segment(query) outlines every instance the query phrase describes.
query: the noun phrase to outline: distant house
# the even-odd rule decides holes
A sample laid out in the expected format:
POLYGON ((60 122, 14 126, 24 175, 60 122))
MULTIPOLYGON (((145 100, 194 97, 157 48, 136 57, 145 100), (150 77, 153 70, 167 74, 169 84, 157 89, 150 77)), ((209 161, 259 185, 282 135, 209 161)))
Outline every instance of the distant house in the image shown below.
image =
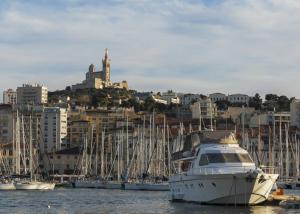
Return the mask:
POLYGON ((181 100, 180 101, 183 106, 188 106, 193 102, 191 101, 196 101, 200 99, 200 95, 198 94, 184 94, 181 98, 181 100))
POLYGON ((249 99, 250 99, 248 95, 242 94, 230 94, 232 95, 228 95, 228 101, 231 103, 240 103, 248 105, 249 103, 249 99))
POLYGON ((195 119, 199 119, 200 117, 200 108, 201 110, 201 117, 205 119, 212 118, 210 117, 215 117, 217 114, 217 109, 216 104, 212 102, 210 98, 204 98, 206 99, 201 99, 190 106, 190 108, 192 112, 192 118, 195 119))
POLYGON ((166 91, 168 92, 163 92, 162 95, 162 99, 168 102, 167 103, 167 104, 171 104, 171 103, 175 104, 179 104, 180 102, 180 100, 176 93, 172 91, 166 91))
POLYGON ((44 153, 43 158, 44 167, 44 171, 48 173, 49 174, 61 174, 59 175, 66 174, 74 174, 77 169, 78 172, 81 168, 81 164, 82 162, 81 160, 82 156, 82 152, 80 148, 81 147, 76 147, 72 148, 59 151, 54 152, 44 153))
POLYGON ((227 96, 225 94, 221 93, 213 93, 209 95, 209 97, 211 100, 211 101, 215 103, 215 102, 219 101, 223 101, 227 100, 227 96))

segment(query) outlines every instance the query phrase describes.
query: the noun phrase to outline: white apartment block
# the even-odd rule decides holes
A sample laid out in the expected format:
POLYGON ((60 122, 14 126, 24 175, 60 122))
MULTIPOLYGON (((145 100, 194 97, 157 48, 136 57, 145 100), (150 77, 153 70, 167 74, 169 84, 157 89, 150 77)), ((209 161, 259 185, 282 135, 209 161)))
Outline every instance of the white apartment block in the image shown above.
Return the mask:
POLYGON ((180 99, 182 105, 186 106, 190 105, 192 101, 196 101, 200 99, 200 95, 198 94, 185 94, 181 97, 181 101, 180 99))
POLYGON ((42 138, 42 142, 40 145, 40 150, 42 153, 45 152, 49 152, 56 151, 61 149, 61 146, 64 142, 67 136, 67 110, 63 108, 55 107, 45 107, 43 111, 43 112, 41 120, 42 138))
POLYGON ((0 105, 0 144, 2 144, 11 143, 13 140, 13 114, 12 107, 9 105, 0 105))
POLYGON ((290 114, 291 126, 298 127, 299 129, 300 125, 300 101, 299 99, 295 99, 291 102, 290 107, 290 114))
POLYGON ((269 112, 265 113, 255 114, 250 118, 250 122, 249 127, 254 128, 254 127, 258 127, 260 125, 268 126, 272 126, 274 123, 279 124, 281 123, 284 130, 284 124, 290 124, 291 117, 290 112, 275 112, 277 113, 272 112, 269 112))
POLYGON ((200 117, 204 119, 208 119, 212 117, 214 118, 217 114, 217 109, 216 104, 212 102, 210 98, 205 98, 207 99, 201 99, 190 106, 190 108, 192 112, 192 118, 195 119, 199 119, 200 117), (200 114, 201 112, 201 116, 200 114))
POLYGON ((212 101, 212 102, 223 101, 227 100, 227 96, 225 94, 221 93, 212 93, 214 94, 210 94, 209 97, 212 101))
POLYGON ((163 92, 162 95, 162 99, 168 102, 166 103, 168 104, 172 104, 170 103, 179 104, 180 102, 180 100, 176 93, 172 91, 166 91, 168 92, 163 92))
POLYGON ((48 102, 48 91, 47 87, 37 84, 23 84, 23 86, 17 88, 17 104, 21 105, 24 104, 30 104, 34 105, 45 104, 48 102))
POLYGON ((242 103, 248 105, 249 103, 249 96, 244 94, 232 94, 227 96, 229 97, 227 98, 230 103, 242 103))
POLYGON ((11 89, 7 89, 9 90, 5 90, 3 93, 3 103, 6 104, 16 104, 17 102, 17 92, 11 89))

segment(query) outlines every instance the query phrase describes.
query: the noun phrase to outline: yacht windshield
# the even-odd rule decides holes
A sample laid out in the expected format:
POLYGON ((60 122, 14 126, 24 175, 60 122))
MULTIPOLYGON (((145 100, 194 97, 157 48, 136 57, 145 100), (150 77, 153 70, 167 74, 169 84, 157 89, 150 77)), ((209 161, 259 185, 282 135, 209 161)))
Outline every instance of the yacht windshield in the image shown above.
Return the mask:
POLYGON ((206 165, 210 163, 252 163, 252 161, 248 154, 246 153, 209 153, 205 154, 202 154, 200 158, 199 165, 206 165))

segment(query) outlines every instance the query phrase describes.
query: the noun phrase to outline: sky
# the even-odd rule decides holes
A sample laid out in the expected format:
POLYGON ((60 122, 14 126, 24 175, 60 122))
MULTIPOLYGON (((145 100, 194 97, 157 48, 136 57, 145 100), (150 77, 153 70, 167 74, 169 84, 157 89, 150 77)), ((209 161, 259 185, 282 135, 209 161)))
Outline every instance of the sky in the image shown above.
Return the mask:
POLYGON ((169 0, 101 0, 0 0, 0 92, 9 88, 15 89, 24 83, 39 83, 47 86, 50 91, 63 89, 67 86, 81 82, 84 78, 90 64, 93 63, 97 69, 101 69, 101 60, 104 54, 104 49, 108 48, 111 61, 111 79, 115 82, 127 80, 130 88, 140 91, 165 91, 171 89, 176 92, 197 93, 207 94, 217 92, 230 93, 244 93, 248 95, 274 93, 300 98, 300 0, 169 0))

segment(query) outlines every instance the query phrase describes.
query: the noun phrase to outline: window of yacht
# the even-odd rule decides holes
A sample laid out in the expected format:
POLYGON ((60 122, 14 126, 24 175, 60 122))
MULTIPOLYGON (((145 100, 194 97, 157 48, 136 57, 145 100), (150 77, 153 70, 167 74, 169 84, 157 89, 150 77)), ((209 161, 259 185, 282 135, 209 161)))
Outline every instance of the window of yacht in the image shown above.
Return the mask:
POLYGON ((202 154, 200 158, 199 165, 200 166, 207 165, 209 163, 208 158, 209 157, 205 154, 202 154))
POLYGON ((245 154, 238 153, 237 155, 238 155, 241 162, 246 163, 252 163, 253 162, 250 157, 249 154, 245 153, 245 154))
POLYGON ((252 163, 252 161, 248 154, 246 153, 208 153, 206 154, 202 154, 200 158, 199 165, 201 166, 206 165, 210 163, 252 163))

